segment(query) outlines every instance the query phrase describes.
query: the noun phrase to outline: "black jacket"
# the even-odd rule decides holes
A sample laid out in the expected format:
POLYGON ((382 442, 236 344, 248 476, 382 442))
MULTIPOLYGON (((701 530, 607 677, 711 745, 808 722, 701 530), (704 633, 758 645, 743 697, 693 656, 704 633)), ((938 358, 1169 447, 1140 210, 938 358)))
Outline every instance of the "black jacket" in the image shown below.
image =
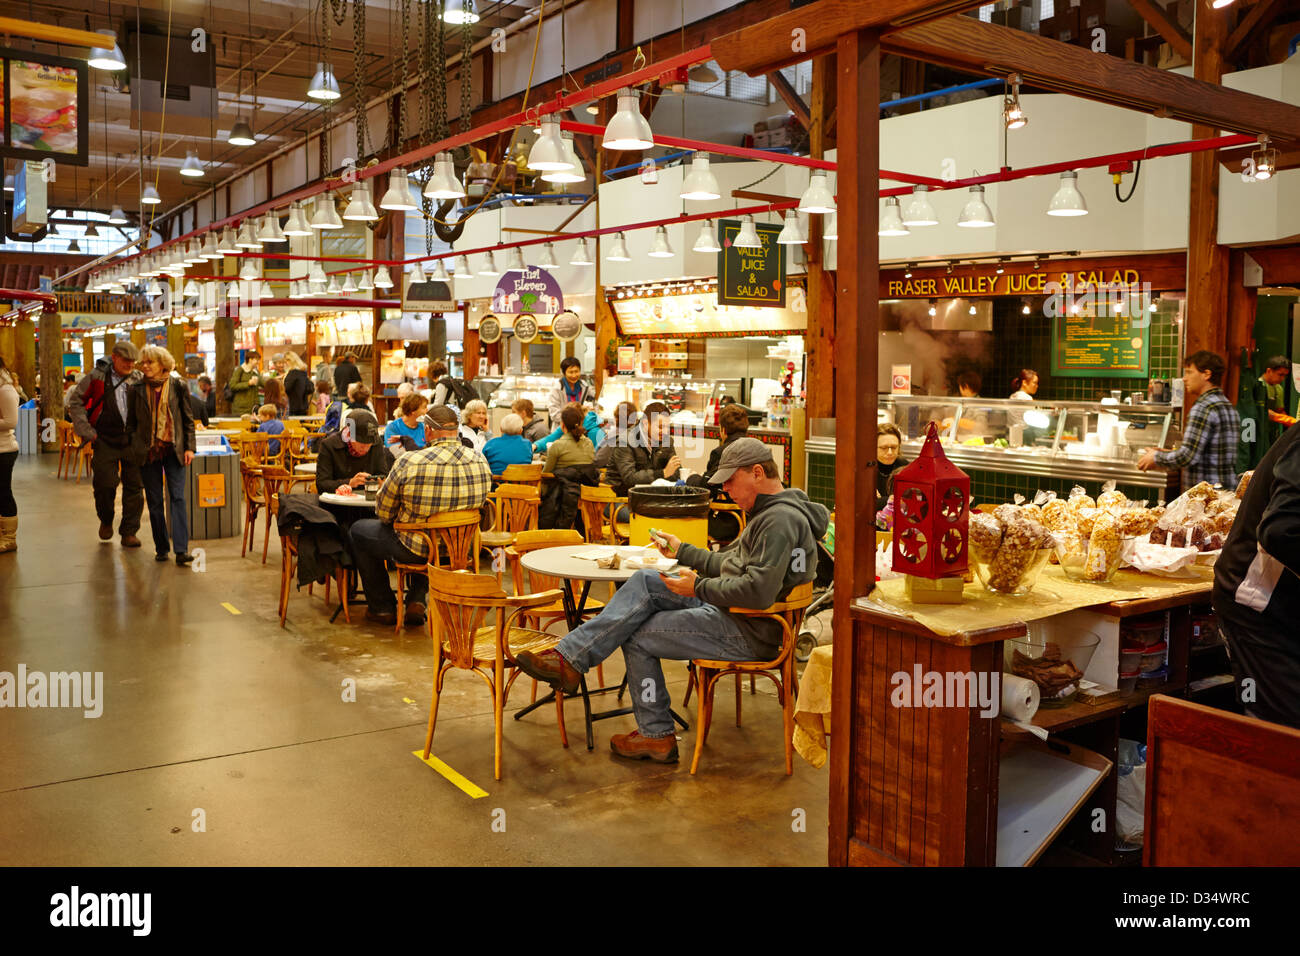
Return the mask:
POLYGON ((381 442, 373 444, 366 455, 358 458, 351 456, 340 433, 334 433, 321 440, 318 445, 316 484, 319 492, 335 492, 339 486, 358 474, 364 472, 377 476, 387 474, 393 462, 392 456, 381 442))
POLYGON ((289 371, 286 375, 283 382, 284 390, 288 399, 289 415, 307 415, 309 402, 314 390, 314 386, 308 373, 304 370, 295 368, 289 371))
POLYGON ((189 395, 189 400, 193 416, 196 421, 201 422, 204 427, 208 427, 211 414, 205 401, 201 395, 197 395, 191 392, 189 395))
MULTIPOLYGON (((184 465, 183 456, 185 451, 193 452, 196 448, 194 414, 187 385, 183 379, 172 372, 169 393, 169 400, 173 434, 172 453, 179 464, 184 465)), ((135 417, 137 424, 131 440, 131 447, 138 463, 145 464, 153 443, 153 420, 149 394, 150 385, 146 379, 139 383, 131 386, 132 391, 130 399, 135 405, 135 417)))
POLYGON ((676 453, 673 444, 647 448, 644 430, 639 426, 631 430, 624 440, 612 447, 607 468, 607 480, 618 496, 625 496, 629 488, 642 484, 649 484, 660 477, 674 482, 680 472, 676 471, 666 477, 662 470, 676 453))
POLYGON ((333 380, 335 394, 346 397, 348 386, 354 382, 361 382, 361 376, 357 366, 351 362, 342 361, 334 368, 333 380))
POLYGON ((538 529, 568 529, 573 527, 578 511, 582 485, 596 487, 599 483, 599 474, 594 464, 571 466, 557 469, 543 491, 538 520, 538 529))
POLYGON ((277 518, 277 529, 281 535, 296 535, 298 554, 297 571, 299 588, 311 582, 323 582, 338 566, 351 567, 352 562, 345 543, 346 533, 332 513, 321 506, 316 496, 309 494, 290 494, 281 496, 277 518))

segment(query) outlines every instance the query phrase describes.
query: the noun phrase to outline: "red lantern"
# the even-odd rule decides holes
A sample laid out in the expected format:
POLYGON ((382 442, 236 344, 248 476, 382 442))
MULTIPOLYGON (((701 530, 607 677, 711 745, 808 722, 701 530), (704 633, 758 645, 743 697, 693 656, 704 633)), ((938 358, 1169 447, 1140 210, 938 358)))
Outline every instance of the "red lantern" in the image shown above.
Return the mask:
POLYGON ((967 551, 970 492, 970 478, 946 458, 939 440, 936 425, 932 420, 928 425, 926 439, 918 458, 894 474, 893 571, 921 578, 937 579, 963 575, 968 565, 967 551))

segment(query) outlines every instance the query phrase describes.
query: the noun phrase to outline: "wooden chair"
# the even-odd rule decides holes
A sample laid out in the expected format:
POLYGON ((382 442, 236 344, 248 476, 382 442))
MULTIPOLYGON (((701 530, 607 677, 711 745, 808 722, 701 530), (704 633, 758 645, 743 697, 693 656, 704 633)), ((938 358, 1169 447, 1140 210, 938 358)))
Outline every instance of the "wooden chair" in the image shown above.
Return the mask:
POLYGON ((241 546, 241 557, 245 556, 248 547, 254 544, 255 526, 259 512, 267 504, 261 479, 261 468, 241 458, 239 465, 245 508, 243 534, 241 546))
POLYGON ((493 476, 494 480, 498 479, 504 483, 523 485, 530 485, 535 489, 539 488, 542 477, 543 464, 509 464, 500 476, 493 476))
POLYGON ((263 496, 267 508, 266 525, 264 532, 263 564, 266 564, 269 541, 269 532, 272 518, 278 515, 279 495, 285 493, 292 493, 297 486, 313 487, 316 477, 308 475, 292 475, 283 467, 267 466, 260 469, 263 488, 263 496))
POLYGON ((246 462, 253 467, 270 466, 283 466, 284 445, 282 441, 279 452, 275 455, 271 455, 269 449, 272 436, 266 433, 246 432, 232 437, 230 442, 238 446, 241 462, 246 462))
POLYGON ((482 546, 492 549, 507 546, 513 542, 517 533, 536 529, 541 499, 537 487, 528 485, 502 484, 488 496, 495 506, 495 519, 491 530, 481 534, 482 546))
MULTIPOLYGON (((747 522, 747 513, 738 505, 729 501, 715 501, 710 504, 710 514, 728 514, 734 516, 738 523, 737 537, 744 529, 747 522)), ((709 536, 708 541, 709 545, 718 544, 722 542, 709 536)))
MULTIPOLYGON (((292 581, 297 569, 298 552, 296 535, 281 533, 282 555, 281 584, 279 612, 282 629, 286 624, 288 603, 292 588, 292 581)), ((333 579, 338 586, 345 622, 350 623, 346 574, 348 570, 340 565, 336 567, 333 579)), ((331 579, 326 577, 325 604, 329 604, 329 584, 331 579)), ((310 583, 308 587, 309 594, 313 591, 310 583)))
POLYGON ((453 571, 467 569, 472 565, 475 575, 479 569, 479 532, 480 514, 478 508, 440 513, 420 522, 394 522, 394 531, 415 533, 423 538, 428 552, 427 564, 410 564, 396 563, 397 579, 396 629, 399 633, 404 625, 405 606, 404 597, 406 577, 411 574, 424 574, 431 568, 446 568, 453 571), (440 543, 445 551, 447 563, 443 566, 439 550, 440 543))
MULTIPOLYGON (((728 674, 766 675, 776 685, 783 712, 786 775, 793 773, 794 696, 796 692, 794 661, 795 642, 803 611, 812 600, 812 581, 793 588, 786 600, 764 609, 729 608, 730 613, 753 618, 767 618, 779 622, 782 630, 782 640, 779 654, 770 661, 746 662, 698 659, 692 660, 699 687, 697 703, 696 743, 690 773, 696 773, 708 733, 712 715, 714 690, 718 680, 728 674)), ((740 685, 737 679, 736 695, 737 707, 737 725, 740 726, 740 685)))
POLYGON ((292 471, 300 464, 317 461, 317 453, 309 451, 307 443, 310 436, 304 432, 297 432, 290 438, 282 440, 286 458, 286 469, 292 471))
POLYGON ((627 498, 616 496, 609 485, 590 486, 583 485, 580 490, 579 508, 583 521, 587 541, 593 543, 623 544, 630 537, 630 525, 616 520, 618 508, 627 503, 627 498))
MULTIPOLYGON (((426 761, 430 754, 443 681, 448 670, 455 668, 473 671, 483 678, 493 696, 494 722, 494 778, 500 780, 503 718, 508 691, 519 674, 515 655, 524 650, 538 652, 554 647, 557 638, 536 630, 515 626, 515 620, 529 609, 548 605, 560 598, 558 590, 526 595, 506 596, 494 578, 461 571, 448 571, 430 567, 428 629, 434 648, 435 676, 424 753, 426 761), (495 623, 485 622, 489 611, 496 611, 495 623), (508 683, 504 672, 508 667, 511 671, 508 683)), ((563 698, 556 694, 557 716, 562 738, 567 741, 563 721, 563 698)))
POLYGON ((55 476, 63 480, 68 476, 64 474, 65 462, 70 463, 76 460, 76 447, 74 443, 75 432, 71 423, 66 421, 59 421, 55 423, 59 450, 59 460, 55 476))
POLYGON ((78 485, 83 473, 89 479, 91 475, 91 463, 93 455, 93 446, 76 435, 72 422, 63 421, 56 423, 58 443, 60 448, 60 458, 56 475, 65 480, 70 477, 74 477, 78 485))

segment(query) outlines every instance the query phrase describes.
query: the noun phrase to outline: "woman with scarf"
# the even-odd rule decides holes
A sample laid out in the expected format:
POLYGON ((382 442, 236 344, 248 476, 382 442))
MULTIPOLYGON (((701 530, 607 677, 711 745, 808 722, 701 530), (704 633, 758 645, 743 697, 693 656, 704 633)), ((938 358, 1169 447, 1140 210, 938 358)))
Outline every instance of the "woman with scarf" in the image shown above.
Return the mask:
POLYGON ((195 455, 195 425, 185 382, 174 373, 175 359, 165 348, 147 345, 140 352, 139 367, 144 379, 135 389, 137 427, 133 442, 142 477, 156 552, 156 561, 166 561, 168 556, 167 502, 171 505, 171 541, 174 547, 176 564, 182 566, 194 560, 188 550, 188 532, 185 499, 186 468, 195 455))

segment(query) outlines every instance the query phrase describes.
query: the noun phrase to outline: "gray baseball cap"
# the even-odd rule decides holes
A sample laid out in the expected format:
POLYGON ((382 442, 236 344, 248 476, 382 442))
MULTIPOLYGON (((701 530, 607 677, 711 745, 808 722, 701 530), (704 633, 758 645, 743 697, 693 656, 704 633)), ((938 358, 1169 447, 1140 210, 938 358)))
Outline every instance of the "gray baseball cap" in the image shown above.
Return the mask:
POLYGON ((344 441, 352 441, 363 444, 375 444, 379 439, 379 433, 378 422, 374 415, 363 409, 354 409, 347 414, 343 430, 344 441))
POLYGON ((138 347, 128 339, 118 339, 111 347, 110 352, 128 359, 134 362, 139 360, 140 353, 138 347))
POLYGON ((742 437, 728 444, 723 450, 717 470, 709 480, 709 484, 721 484, 728 480, 739 468, 749 467, 767 462, 774 462, 772 448, 758 439, 750 437, 742 437))

